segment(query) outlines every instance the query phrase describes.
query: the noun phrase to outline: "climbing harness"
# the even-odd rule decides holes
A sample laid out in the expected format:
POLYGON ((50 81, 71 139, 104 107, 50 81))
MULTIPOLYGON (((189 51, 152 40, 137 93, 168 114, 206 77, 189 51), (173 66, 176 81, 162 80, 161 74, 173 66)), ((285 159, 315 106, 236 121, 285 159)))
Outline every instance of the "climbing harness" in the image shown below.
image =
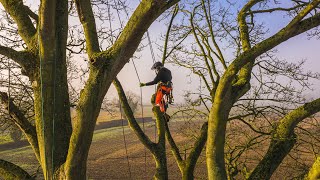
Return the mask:
POLYGON ((157 94, 156 95, 156 99, 155 101, 156 105, 160 107, 160 111, 163 113, 165 113, 168 107, 168 105, 173 103, 173 97, 172 93, 173 87, 171 82, 166 83, 162 83, 162 81, 158 86, 157 94))

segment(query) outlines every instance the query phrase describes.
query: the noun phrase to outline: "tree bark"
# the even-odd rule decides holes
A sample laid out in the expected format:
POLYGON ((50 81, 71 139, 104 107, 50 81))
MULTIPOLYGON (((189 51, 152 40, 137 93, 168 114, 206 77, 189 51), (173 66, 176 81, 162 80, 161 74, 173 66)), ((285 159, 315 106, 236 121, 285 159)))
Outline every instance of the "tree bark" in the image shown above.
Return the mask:
POLYGON ((28 173, 20 167, 10 162, 0 159, 0 177, 4 178, 5 179, 18 179, 31 180, 35 179, 30 175, 28 173))
POLYGON ((143 0, 139 5, 130 18, 119 38, 111 48, 102 52, 97 48, 98 45, 95 37, 97 34, 93 33, 95 30, 95 25, 93 16, 91 15, 92 11, 87 9, 92 7, 83 5, 88 5, 88 0, 80 0, 76 2, 79 16, 85 32, 88 54, 89 58, 91 62, 89 78, 84 88, 80 94, 80 99, 77 108, 77 117, 71 138, 65 170, 67 174, 66 177, 72 179, 84 179, 86 176, 85 168, 89 149, 92 139, 95 124, 100 111, 102 101, 112 82, 123 67, 130 59, 138 46, 142 37, 154 20, 162 13, 177 2, 177 0, 171 1, 149 1, 143 0), (80 174, 79 169, 84 169, 80 174))
MULTIPOLYGON (((166 151, 165 140, 165 122, 166 122, 163 116, 163 114, 160 110, 159 107, 155 106, 152 109, 156 119, 156 124, 158 136, 158 142, 156 143, 153 142, 148 138, 139 125, 136 120, 127 99, 121 84, 117 78, 116 78, 113 83, 116 88, 123 108, 130 127, 135 133, 144 146, 151 152, 156 163, 156 171, 153 178, 159 180, 168 180, 167 163, 166 151)), ((156 96, 153 96, 151 102, 152 100, 152 104, 154 104, 154 97, 156 96)))
POLYGON ((156 170, 155 174, 153 178, 157 180, 168 180, 167 162, 166 151, 165 147, 165 143, 160 144, 162 145, 159 144, 158 143, 157 148, 155 152, 153 152, 153 156, 156 163, 156 170))
POLYGON ((76 4, 80 20, 83 26, 86 38, 87 52, 91 61, 89 78, 84 88, 80 94, 80 99, 77 108, 77 117, 73 131, 71 125, 66 66, 66 46, 68 27, 68 1, 64 0, 45 0, 41 1, 38 18, 32 15, 33 18, 38 19, 38 33, 34 26, 21 0, 0 0, 7 11, 17 24, 19 34, 28 46, 26 52, 19 52, 0 46, 0 53, 8 56, 21 65, 32 83, 34 94, 34 100, 36 129, 39 149, 40 163, 44 171, 45 179, 53 179, 54 176, 66 179, 86 179, 86 165, 89 148, 91 143, 95 124, 98 116, 103 99, 113 80, 126 63, 128 62, 137 48, 144 34, 155 19, 165 11, 180 0, 172 0, 168 1, 162 0, 144 0, 140 3, 112 48, 100 53, 97 34, 90 0, 76 0, 76 4), (25 62, 24 57, 29 57, 25 62), (10 53, 6 53, 9 49, 10 53))
POLYGON ((256 167, 250 175, 249 179, 256 179, 254 180, 263 179, 269 179, 281 163, 282 161, 290 151, 293 147, 296 141, 296 137, 294 133, 294 130, 298 123, 304 119, 320 111, 320 98, 305 104, 287 114, 284 118, 280 120, 280 122, 277 126, 272 136, 272 139, 267 152, 263 158, 256 167))
POLYGON ((259 164, 250 175, 249 180, 259 180, 270 179, 275 170, 276 170, 286 156, 291 150, 296 142, 295 138, 294 136, 289 139, 286 140, 272 139, 271 143, 267 152, 263 158, 259 163, 259 164))
MULTIPOLYGON (((163 115, 163 114, 158 106, 153 106, 152 110, 155 116, 158 135, 158 142, 153 146, 151 151, 155 159, 156 163, 156 172, 154 176, 154 179, 161 180, 166 180, 168 179, 167 162, 166 151, 165 132, 165 125, 166 121, 163 115)), ((153 96, 151 101, 153 105, 154 105, 155 96, 153 96)))
POLYGON ((173 138, 171 134, 167 123, 165 124, 166 132, 166 138, 171 147, 171 150, 174 156, 180 170, 182 177, 183 180, 190 180, 194 179, 194 170, 198 159, 204 147, 207 140, 208 128, 208 122, 205 122, 202 126, 201 130, 200 135, 197 139, 189 155, 186 160, 183 160, 180 154, 180 151, 173 138))
POLYGON ((305 179, 310 180, 316 180, 320 179, 320 156, 318 156, 315 161, 310 170, 305 179))
POLYGON ((40 163, 40 156, 38 142, 36 131, 36 129, 28 120, 24 115, 8 96, 7 93, 3 92, 0 91, 0 99, 2 103, 2 105, 10 112, 8 112, 13 119, 15 124, 16 124, 25 135, 32 148, 33 149, 38 160, 40 163))
POLYGON ((66 60, 66 46, 68 27, 68 1, 64 0, 43 0, 40 5, 39 14, 40 19, 38 36, 39 46, 39 53, 40 65, 39 70, 35 76, 35 82, 33 82, 33 86, 35 98, 35 112, 36 126, 41 159, 41 165, 46 179, 53 179, 55 174, 59 174, 60 166, 62 166, 66 159, 72 127, 71 126, 71 121, 69 99, 67 79, 66 60))
POLYGON ((208 137, 206 149, 206 158, 208 173, 208 180, 223 180, 227 179, 226 170, 225 171, 224 150, 225 138, 226 126, 230 109, 232 105, 231 103, 227 106, 223 106, 222 102, 214 102, 214 103, 210 111, 208 125, 208 137))

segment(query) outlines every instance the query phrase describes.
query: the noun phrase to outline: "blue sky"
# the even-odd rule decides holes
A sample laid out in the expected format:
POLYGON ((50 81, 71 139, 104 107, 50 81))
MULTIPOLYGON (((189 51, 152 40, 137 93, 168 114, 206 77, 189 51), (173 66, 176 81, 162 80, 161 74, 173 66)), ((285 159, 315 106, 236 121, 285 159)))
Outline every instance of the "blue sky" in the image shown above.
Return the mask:
MULTIPOLYGON (((319 50, 320 40, 314 39, 308 40, 308 37, 304 34, 291 39, 281 44, 276 48, 279 50, 278 57, 286 59, 291 62, 299 61, 303 59, 307 60, 304 69, 320 73, 320 52, 319 50)), ((183 102, 183 96, 186 91, 195 89, 199 84, 199 78, 191 74, 189 70, 168 64, 167 66, 172 72, 173 76, 174 92, 175 100, 180 103, 183 102)), ((153 62, 149 48, 148 46, 141 52, 137 54, 141 57, 135 60, 140 78, 142 82, 147 82, 152 80, 155 76, 155 72, 150 70, 153 62)), ((133 67, 132 62, 125 65, 125 66, 118 76, 125 90, 129 90, 134 92, 139 95, 140 93, 139 83, 133 67)), ((269 36, 276 32, 288 23, 289 18, 283 13, 276 13, 275 15, 266 14, 257 17, 258 21, 263 21, 268 28, 269 26, 269 36)), ((165 22, 169 20, 160 21, 158 20, 153 23, 149 29, 150 34, 157 60, 160 60, 161 54, 156 44, 163 44, 159 37, 164 34, 166 30, 165 22)), ((143 102, 149 104, 151 95, 154 93, 154 87, 143 87, 143 102)), ((307 96, 316 98, 315 97, 319 96, 320 88, 320 83, 316 80, 311 80, 315 85, 313 86, 314 90, 307 92, 307 96)), ((140 1, 137 0, 132 1, 127 1, 131 10, 129 13, 130 15, 140 1)), ((28 5, 32 5, 32 9, 37 10, 37 6, 39 5, 39 1, 32 0, 28 0, 26 4, 28 5)), ((115 89, 111 87, 107 95, 107 99, 111 99, 117 95, 115 89)), ((78 22, 78 18, 74 17, 70 19, 70 23, 78 22)), ((236 6, 240 7, 245 1, 238 1, 236 6)), ((230 12, 237 12, 238 8, 230 8, 230 12)), ((75 62, 83 64, 87 63, 77 59, 75 62)), ((119 26, 119 23, 113 21, 113 26, 119 26)), ((144 39, 142 43, 146 44, 148 40, 144 39)), ((281 2, 288 4, 289 0, 281 2)), ((96 23, 99 27, 102 24, 96 23)), ((126 19, 128 17, 120 17, 126 19)), ((82 55, 86 57, 86 54, 82 55)), ((219 1, 223 3, 224 1, 219 1)))
MULTIPOLYGON (((304 67, 306 71, 311 71, 320 73, 320 53, 319 49, 320 45, 320 41, 315 38, 309 40, 306 34, 304 34, 293 38, 283 43, 276 47, 278 51, 277 56, 282 59, 285 59, 289 62, 296 62, 305 59, 307 60, 304 67)), ((180 103, 183 102, 183 96, 186 91, 192 90, 199 85, 199 78, 193 75, 189 76, 191 71, 181 68, 175 67, 169 64, 170 65, 166 65, 172 72, 173 76, 174 92, 175 100, 180 103)), ((152 80, 155 75, 150 69, 153 64, 149 47, 146 47, 143 51, 140 59, 135 60, 141 81, 146 82, 152 80)), ((273 34, 282 28, 289 22, 290 18, 283 13, 275 13, 274 15, 266 14, 256 17, 259 22, 264 22, 269 29, 269 36, 273 34)), ((123 85, 125 90, 129 90, 139 94, 140 92, 138 84, 139 84, 137 77, 136 77, 132 63, 128 63, 119 74, 119 78, 123 85)), ((166 29, 163 22, 156 21, 149 29, 152 41, 161 44, 159 39, 160 35, 165 33, 166 29)), ((314 85, 312 90, 306 91, 306 96, 315 98, 320 96, 319 94, 320 90, 320 84, 318 80, 311 79, 311 81, 314 85)), ((149 103, 151 95, 154 93, 154 87, 143 87, 143 103, 149 103)), ((156 54, 157 60, 160 60, 161 53, 157 49, 155 44, 153 44, 156 54)), ((108 94, 112 96, 117 94, 112 86, 108 94)), ((235 12, 238 10, 232 9, 230 10, 235 12)))

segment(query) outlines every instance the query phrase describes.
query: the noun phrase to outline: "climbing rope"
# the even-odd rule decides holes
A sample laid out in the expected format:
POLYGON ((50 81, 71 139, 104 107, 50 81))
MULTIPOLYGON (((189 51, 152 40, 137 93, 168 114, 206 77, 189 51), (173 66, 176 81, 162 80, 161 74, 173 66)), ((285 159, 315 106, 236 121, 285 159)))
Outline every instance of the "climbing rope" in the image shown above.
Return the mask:
POLYGON ((8 57, 8 113, 10 118, 10 106, 11 92, 10 94, 11 90, 10 92, 11 88, 10 90, 11 84, 11 72, 10 61, 8 57))
POLYGON ((122 126, 122 130, 124 143, 126 156, 128 168, 129 174, 130 179, 132 179, 132 175, 131 171, 129 158, 128 153, 127 145, 126 140, 124 126, 124 121, 122 111, 121 103, 120 102, 120 98, 119 101, 119 105, 121 120, 122 126))
MULTIPOLYGON (((143 97, 142 87, 140 87, 140 97, 141 115, 143 127, 143 131, 145 132, 145 123, 144 114, 143 101, 142 97, 143 97)), ((154 64, 156 61, 155 54, 152 45, 150 35, 148 29, 147 31, 147 37, 148 43, 150 50, 153 61, 154 64)), ((138 79, 139 83, 141 83, 140 77, 138 72, 134 61, 132 59, 132 63, 134 67, 136 75, 138 79)), ((120 14, 118 8, 116 8, 118 19, 120 23, 121 29, 124 27, 120 17, 120 14)), ((146 147, 144 147, 144 151, 145 167, 145 173, 146 171, 146 147)), ((156 143, 157 136, 157 132, 156 125, 155 123, 155 128, 154 133, 155 141, 156 143)), ((124 9, 127 16, 128 19, 128 13, 126 9, 124 9)), ((156 85, 155 87, 155 93, 156 91, 156 85)), ((115 5, 116 4, 115 0, 114 1, 115 5)))
MULTIPOLYGON (((143 96, 142 87, 140 87, 140 102, 141 112, 142 124, 143 132, 145 132, 145 122, 144 115, 143 100, 143 96)), ((144 145, 144 166, 145 176, 146 174, 147 167, 146 164, 147 162, 146 157, 147 159, 146 151, 146 147, 144 145)), ((147 34, 149 42, 151 52, 154 63, 155 62, 155 58, 151 43, 150 38, 148 31, 147 30, 147 34)), ((135 64, 133 60, 132 59, 132 63, 134 67, 136 75, 138 79, 139 83, 141 83, 140 77, 135 64)), ((120 17, 120 13, 118 9, 119 8, 116 8, 118 19, 120 23, 121 29, 124 27, 120 17)), ((126 9, 124 9, 127 16, 128 19, 128 13, 126 9)), ((116 4, 115 0, 114 1, 115 5, 116 4)), ((156 141, 156 137, 155 135, 155 139, 156 141)), ((155 133, 156 135, 156 130, 155 133)), ((156 129, 156 126, 155 127, 156 129)))
MULTIPOLYGON (((154 64, 156 61, 154 52, 153 47, 151 41, 150 34, 149 36, 149 32, 147 29, 147 35, 148 43, 150 50, 153 61, 154 64)), ((155 127, 154 125, 155 129, 154 131, 155 143, 157 139, 157 134, 156 121, 155 123, 155 127)), ((155 90, 155 94, 157 93, 157 89, 155 84, 154 88, 155 90)))
MULTIPOLYGON (((142 94, 143 96, 142 91, 142 87, 140 87, 140 100, 141 112, 141 116, 143 124, 143 130, 145 133, 145 127, 144 112, 143 103, 142 94)), ((134 67, 139 83, 141 83, 141 82, 136 66, 133 60, 132 59, 132 63, 134 67)), ((146 174, 146 168, 147 170, 146 164, 147 160, 146 159, 146 148, 144 145, 144 161, 145 161, 144 165, 145 171, 145 176, 146 174)))
POLYGON ((154 64, 155 62, 156 61, 154 52, 151 41, 148 29, 147 31, 147 35, 149 46, 153 61, 154 64))

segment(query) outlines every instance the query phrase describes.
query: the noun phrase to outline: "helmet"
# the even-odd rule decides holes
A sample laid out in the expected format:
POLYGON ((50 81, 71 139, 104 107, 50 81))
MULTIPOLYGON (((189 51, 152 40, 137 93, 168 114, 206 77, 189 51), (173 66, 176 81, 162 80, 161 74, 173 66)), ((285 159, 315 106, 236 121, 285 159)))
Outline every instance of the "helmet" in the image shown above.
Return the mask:
POLYGON ((151 70, 154 70, 160 67, 163 67, 163 64, 162 63, 158 61, 159 62, 155 62, 151 68, 151 70))

